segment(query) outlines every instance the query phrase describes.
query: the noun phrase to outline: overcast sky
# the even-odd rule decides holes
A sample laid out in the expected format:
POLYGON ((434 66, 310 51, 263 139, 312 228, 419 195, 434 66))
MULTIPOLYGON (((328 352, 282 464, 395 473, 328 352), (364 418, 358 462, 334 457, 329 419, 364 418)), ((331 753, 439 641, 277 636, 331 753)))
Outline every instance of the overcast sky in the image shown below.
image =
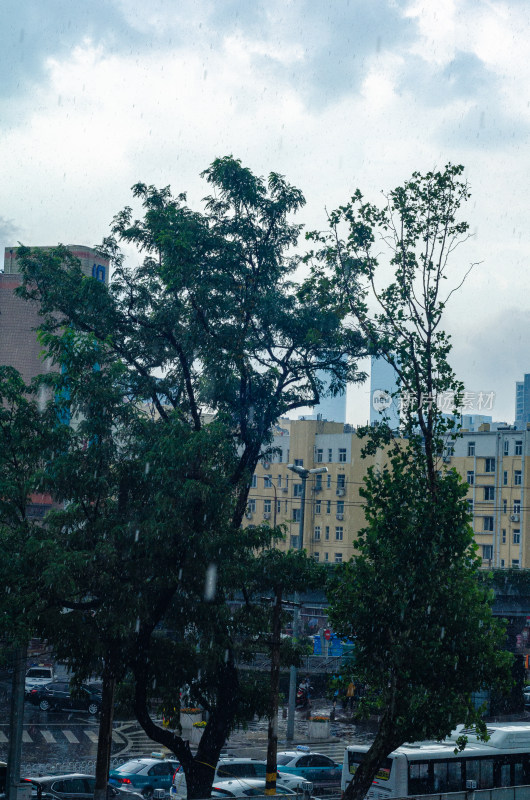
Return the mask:
MULTIPOLYGON (((514 421, 514 384, 530 366, 527 340, 530 326, 528 261, 530 233, 528 221, 530 165, 530 7, 527 0, 424 0, 194 0, 4 0, 0 7, 0 245, 75 243, 92 245, 101 241, 114 214, 131 201, 130 186, 138 180, 187 192, 190 204, 197 206, 208 191, 198 175, 215 157, 233 153, 259 175, 278 170, 305 193, 307 204, 299 219, 309 228, 324 226, 325 210, 347 201, 357 187, 370 199, 404 181, 414 170, 425 171, 451 162, 464 164, 473 195, 465 211, 475 236, 458 255, 454 276, 469 262, 480 262, 448 310, 447 325, 454 339, 453 365, 469 392, 496 392, 493 418, 514 421)), ((351 394, 349 420, 356 423, 368 418, 368 386, 351 394)))

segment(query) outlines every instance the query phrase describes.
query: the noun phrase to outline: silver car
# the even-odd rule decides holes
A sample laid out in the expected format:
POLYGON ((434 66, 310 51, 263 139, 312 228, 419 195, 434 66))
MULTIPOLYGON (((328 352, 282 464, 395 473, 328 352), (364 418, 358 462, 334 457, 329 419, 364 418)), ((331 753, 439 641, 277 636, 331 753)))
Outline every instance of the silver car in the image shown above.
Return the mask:
MULTIPOLYGON (((231 779, 257 780, 264 784, 266 773, 266 761, 250 758, 224 757, 219 760, 214 774, 214 785, 219 785, 218 781, 225 781, 231 779)), ((311 795, 313 791, 313 784, 300 776, 278 772, 278 782, 291 791, 311 795)), ((173 776, 173 783, 170 790, 170 795, 173 800, 186 800, 187 796, 186 778, 182 768, 173 776)))

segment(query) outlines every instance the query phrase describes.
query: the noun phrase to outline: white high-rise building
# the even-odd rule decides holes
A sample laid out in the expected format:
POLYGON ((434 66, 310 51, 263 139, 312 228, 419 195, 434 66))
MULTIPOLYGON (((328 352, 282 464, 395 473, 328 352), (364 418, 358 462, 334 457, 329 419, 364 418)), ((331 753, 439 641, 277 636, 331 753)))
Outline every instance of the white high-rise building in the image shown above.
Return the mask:
POLYGON ((399 398, 396 394, 398 389, 396 372, 392 366, 382 358, 372 356, 371 361, 370 396, 370 425, 385 421, 392 430, 398 430, 400 426, 399 398))

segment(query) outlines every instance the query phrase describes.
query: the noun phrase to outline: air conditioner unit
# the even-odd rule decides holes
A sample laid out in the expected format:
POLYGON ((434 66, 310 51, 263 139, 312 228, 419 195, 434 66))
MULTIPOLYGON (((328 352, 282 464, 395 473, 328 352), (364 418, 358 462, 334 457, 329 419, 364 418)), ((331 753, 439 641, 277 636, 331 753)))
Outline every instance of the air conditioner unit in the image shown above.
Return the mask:
POLYGON ((340 488, 336 490, 336 495, 339 496, 344 496, 345 494, 345 489, 341 488, 340 488))
POLYGON ((262 464, 264 469, 269 469, 270 467, 270 462, 268 461, 263 461, 262 464))
POLYGON ((269 512, 265 512, 263 513, 263 517, 265 520, 269 520, 271 517, 271 513, 269 512))
POLYGON ((247 519, 252 519, 253 515, 253 513, 249 511, 248 510, 245 515, 247 519))
POLYGON ((283 493, 288 493, 288 487, 283 487, 282 490, 283 493))
POLYGON ((520 520, 520 514, 516 513, 515 513, 510 516, 510 520, 513 522, 519 522, 520 520))
POLYGON ((312 491, 315 493, 322 491, 322 486, 320 485, 314 485, 316 486, 312 487, 312 491))
POLYGON ((451 459, 451 456, 449 455, 444 455, 443 458, 443 462, 445 463, 449 463, 451 459))
POLYGON ((339 520, 343 520, 344 516, 343 514, 339 513, 336 514, 336 519, 339 520))

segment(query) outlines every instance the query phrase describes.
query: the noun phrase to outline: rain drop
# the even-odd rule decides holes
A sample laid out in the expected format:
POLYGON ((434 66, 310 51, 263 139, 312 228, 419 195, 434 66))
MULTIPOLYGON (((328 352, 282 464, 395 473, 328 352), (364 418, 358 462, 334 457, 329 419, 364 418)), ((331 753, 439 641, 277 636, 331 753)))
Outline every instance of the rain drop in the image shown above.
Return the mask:
POLYGON ((216 565, 212 563, 208 567, 206 574, 204 597, 206 601, 210 601, 214 598, 216 590, 217 576, 217 569, 216 565))

